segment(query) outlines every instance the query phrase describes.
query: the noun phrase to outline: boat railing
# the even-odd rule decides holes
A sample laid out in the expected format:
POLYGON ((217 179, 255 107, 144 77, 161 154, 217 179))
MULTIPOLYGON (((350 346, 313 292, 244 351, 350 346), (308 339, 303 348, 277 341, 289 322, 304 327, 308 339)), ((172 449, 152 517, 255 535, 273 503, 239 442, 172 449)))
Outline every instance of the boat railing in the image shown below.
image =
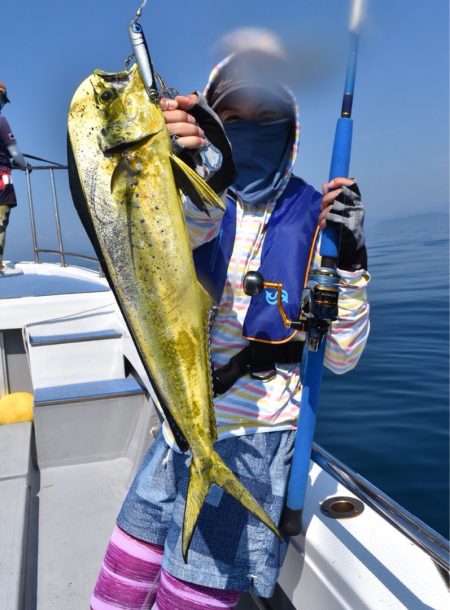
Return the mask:
POLYGON ((67 257, 71 257, 92 262, 98 265, 99 275, 104 276, 99 262, 96 257, 80 253, 68 251, 64 249, 63 235, 56 183, 55 178, 55 171, 68 171, 68 165, 52 164, 45 164, 43 165, 33 165, 31 171, 27 169, 15 168, 15 171, 19 171, 25 174, 26 188, 30 220, 31 232, 35 263, 41 263, 41 254, 59 254, 61 267, 68 266, 67 257), (44 248, 39 246, 37 233, 35 209, 33 195, 31 173, 35 171, 45 171, 49 173, 51 189, 51 197, 57 236, 58 248, 44 248))

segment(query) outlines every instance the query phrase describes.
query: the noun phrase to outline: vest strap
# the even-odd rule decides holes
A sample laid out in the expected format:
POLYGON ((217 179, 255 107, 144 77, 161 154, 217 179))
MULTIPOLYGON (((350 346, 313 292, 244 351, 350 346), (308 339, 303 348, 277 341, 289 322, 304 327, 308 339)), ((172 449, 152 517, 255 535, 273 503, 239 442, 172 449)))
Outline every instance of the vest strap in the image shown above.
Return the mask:
POLYGON ((300 363, 302 357, 304 345, 304 341, 296 340, 281 344, 271 344, 255 341, 251 341, 249 345, 232 357, 227 364, 213 371, 213 387, 215 396, 222 394, 229 390, 237 380, 247 374, 260 379, 267 380, 276 375, 276 364, 300 363), (264 371, 269 371, 269 374, 262 377, 257 376, 256 374, 264 371))

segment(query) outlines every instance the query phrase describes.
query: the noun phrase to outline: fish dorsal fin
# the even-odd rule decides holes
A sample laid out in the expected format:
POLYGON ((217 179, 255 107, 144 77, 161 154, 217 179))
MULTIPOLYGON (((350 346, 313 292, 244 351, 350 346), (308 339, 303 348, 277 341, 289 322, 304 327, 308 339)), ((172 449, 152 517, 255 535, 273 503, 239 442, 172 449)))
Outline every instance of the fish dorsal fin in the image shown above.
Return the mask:
POLYGON ((176 184, 186 196, 190 198, 197 208, 209 215, 208 207, 205 204, 224 210, 224 204, 218 196, 198 174, 179 158, 171 153, 170 158, 176 184))

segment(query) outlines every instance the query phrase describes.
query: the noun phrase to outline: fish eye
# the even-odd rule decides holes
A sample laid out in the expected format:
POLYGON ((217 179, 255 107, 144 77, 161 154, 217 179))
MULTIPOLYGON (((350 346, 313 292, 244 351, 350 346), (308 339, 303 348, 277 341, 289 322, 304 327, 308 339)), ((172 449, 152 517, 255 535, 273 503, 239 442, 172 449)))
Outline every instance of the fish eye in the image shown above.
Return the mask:
POLYGON ((100 99, 105 102, 107 102, 113 99, 114 95, 113 91, 111 89, 107 89, 100 95, 100 99))

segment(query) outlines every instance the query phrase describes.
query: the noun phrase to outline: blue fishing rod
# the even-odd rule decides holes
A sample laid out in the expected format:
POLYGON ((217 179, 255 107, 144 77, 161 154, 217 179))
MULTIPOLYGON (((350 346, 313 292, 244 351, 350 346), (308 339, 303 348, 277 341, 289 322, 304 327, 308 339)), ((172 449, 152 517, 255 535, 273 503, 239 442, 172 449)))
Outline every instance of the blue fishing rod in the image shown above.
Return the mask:
MULTIPOLYGON (((311 454, 322 375, 327 333, 332 322, 338 318, 338 303, 339 277, 337 273, 337 263, 340 234, 333 226, 329 226, 322 231, 320 248, 321 264, 320 268, 311 272, 302 299, 302 314, 306 320, 307 342, 308 348, 304 376, 300 410, 286 504, 282 517, 281 526, 284 532, 291 536, 299 534, 302 528, 302 513, 304 506, 311 454)), ((330 181, 337 177, 348 177, 351 151, 353 124, 351 116, 356 73, 359 36, 359 26, 361 21, 363 0, 353 0, 350 24, 350 50, 347 67, 345 86, 340 117, 337 121, 330 170, 330 181)))

